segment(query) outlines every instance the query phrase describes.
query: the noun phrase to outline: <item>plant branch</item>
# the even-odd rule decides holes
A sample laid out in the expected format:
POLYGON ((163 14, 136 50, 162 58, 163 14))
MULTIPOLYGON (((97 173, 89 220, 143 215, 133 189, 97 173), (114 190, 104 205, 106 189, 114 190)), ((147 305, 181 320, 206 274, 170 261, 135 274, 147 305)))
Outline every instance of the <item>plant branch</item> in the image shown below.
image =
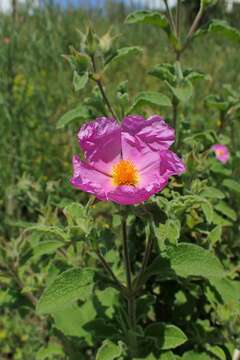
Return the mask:
POLYGON ((189 31, 186 39, 186 43, 188 43, 191 39, 194 33, 197 29, 200 21, 203 15, 203 8, 201 5, 200 8, 197 14, 189 31))
POLYGON ((178 0, 177 3, 176 18, 176 32, 178 39, 180 35, 180 16, 181 4, 181 0, 178 0))
POLYGON ((122 224, 122 228, 123 246, 124 262, 125 260, 126 276, 127 286, 129 294, 128 295, 128 308, 129 320, 131 328, 134 329, 136 326, 136 311, 135 298, 133 292, 132 286, 131 271, 131 267, 129 251, 128 246, 127 225, 126 219, 123 215, 122 224))
MULTIPOLYGON (((114 118, 117 119, 117 117, 111 105, 106 93, 102 84, 102 82, 100 78, 97 78, 93 80, 95 80, 101 93, 103 99, 107 106, 109 110, 109 111, 114 118)), ((96 74, 97 72, 97 68, 95 58, 93 54, 91 57, 93 69, 96 74)))
POLYGON ((166 8, 169 21, 172 31, 177 35, 177 32, 174 20, 171 9, 170 9, 168 4, 168 0, 164 0, 164 1, 166 8))
POLYGON ((99 249, 97 249, 96 252, 97 255, 105 270, 105 271, 109 273, 113 280, 116 284, 117 286, 120 290, 125 292, 125 288, 123 284, 121 284, 121 283, 115 275, 112 270, 108 263, 107 263, 105 259, 101 253, 99 249))
MULTIPOLYGON (((24 285, 21 280, 14 266, 12 265, 8 267, 9 272, 17 284, 21 291, 22 290, 23 290, 25 286, 24 285)), ((34 295, 30 292, 24 292, 23 294, 32 304, 35 307, 37 303, 37 300, 34 295)))
POLYGON ((146 249, 144 255, 142 266, 136 281, 135 291, 138 291, 141 285, 141 281, 146 269, 149 262, 149 259, 152 251, 154 240, 153 235, 152 237, 150 233, 150 235, 147 244, 146 249))

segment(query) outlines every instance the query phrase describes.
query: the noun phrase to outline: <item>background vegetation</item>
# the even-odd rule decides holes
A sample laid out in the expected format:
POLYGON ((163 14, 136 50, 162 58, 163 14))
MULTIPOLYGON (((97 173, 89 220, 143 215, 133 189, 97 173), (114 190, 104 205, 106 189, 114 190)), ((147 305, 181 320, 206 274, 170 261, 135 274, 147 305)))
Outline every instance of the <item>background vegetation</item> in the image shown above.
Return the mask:
MULTIPOLYGON (((17 13, 6 15, 0 14, 0 161, 1 165, 0 184, 0 359, 92 359, 102 340, 95 334, 94 347, 84 333, 77 334, 77 325, 71 320, 72 328, 64 329, 60 318, 52 318, 36 315, 34 307, 43 289, 57 274, 70 266, 96 262, 83 238, 84 230, 73 232, 73 224, 82 229, 86 225, 85 212, 73 213, 66 206, 71 202, 87 204, 88 195, 72 189, 69 183, 72 154, 79 152, 75 135, 80 123, 77 119, 64 129, 57 129, 58 120, 66 111, 82 103, 82 99, 89 95, 91 87, 87 86, 81 94, 74 92, 72 84, 72 75, 67 60, 61 56, 68 53, 70 44, 79 47, 79 35, 76 29, 84 30, 90 20, 97 33, 104 35, 112 25, 114 34, 119 35, 116 40, 117 46, 140 46, 144 48, 144 53, 115 64, 110 72, 106 72, 105 84, 113 104, 118 104, 115 89, 121 81, 128 80, 130 101, 140 91, 167 91, 165 84, 147 73, 158 63, 173 63, 175 59, 164 33, 153 27, 133 26, 125 24, 126 8, 109 3, 107 9, 88 12, 75 9, 62 10, 53 6, 34 10, 31 14, 25 9, 19 9, 17 13), (43 249, 39 245, 43 241, 69 236, 77 242, 70 248, 60 248, 52 243, 43 249), (75 225, 76 213, 82 221, 75 225), (33 231, 36 223, 43 228, 33 231)), ((173 180, 169 188, 149 205, 157 207, 162 220, 157 226, 162 235, 166 230, 166 226, 173 227, 173 233, 166 240, 156 232, 156 236, 160 249, 167 242, 174 243, 180 239, 203 246, 217 255, 228 271, 229 280, 225 283, 203 282, 184 280, 161 284, 158 279, 153 290, 151 282, 148 286, 151 296, 156 296, 155 310, 157 319, 174 323, 184 330, 190 340, 174 352, 176 357, 188 353, 183 359, 198 359, 191 351, 204 355, 200 359, 230 359, 234 348, 238 346, 239 316, 239 258, 240 254, 239 235, 240 184, 239 117, 240 86, 239 37, 237 41, 233 36, 214 35, 210 34, 196 39, 182 57, 182 68, 192 68, 206 74, 205 79, 194 83, 194 94, 180 108, 181 132, 177 151, 184 159, 188 167, 188 174, 178 183, 173 180), (232 160, 225 166, 219 164, 208 150, 214 142, 223 142, 229 146, 232 160), (183 197, 181 205, 176 203, 175 192, 180 192, 183 197), (166 202, 174 201, 168 209, 169 213, 166 218, 166 202), (206 200, 204 206, 198 198, 199 194, 206 200), (176 226, 166 221, 171 217, 176 226)), ((108 245, 108 260, 115 264, 117 254, 112 248, 114 235, 118 241, 119 221, 112 204, 98 204, 90 211, 108 245)), ((137 264, 142 251, 144 220, 137 214, 131 221, 131 230, 134 236, 131 252, 137 264)), ((226 14, 222 2, 208 10, 202 20, 202 26, 213 18, 224 19, 234 26, 239 26, 240 12, 238 7, 233 14, 226 14)), ((198 4, 186 2, 182 15, 182 33, 186 32, 195 15, 198 4)), ((102 286, 99 300, 104 308, 112 309, 111 299, 115 294, 105 294, 102 286)), ((158 106, 157 110, 170 124, 172 120, 172 109, 158 106)), ((83 310, 90 320, 95 310, 91 308, 83 310)), ((141 305, 152 308, 152 298, 141 305)), ((147 114, 152 114, 152 109, 145 109, 147 114)))

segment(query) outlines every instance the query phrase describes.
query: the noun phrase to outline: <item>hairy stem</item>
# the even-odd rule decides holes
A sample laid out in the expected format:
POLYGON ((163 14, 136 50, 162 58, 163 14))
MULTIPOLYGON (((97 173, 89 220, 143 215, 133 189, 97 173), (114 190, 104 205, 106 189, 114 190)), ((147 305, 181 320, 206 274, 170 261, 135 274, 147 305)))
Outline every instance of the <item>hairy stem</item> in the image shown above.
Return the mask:
POLYGON ((116 285, 119 289, 120 290, 125 292, 125 288, 123 284, 121 284, 117 277, 116 277, 108 263, 107 263, 105 259, 101 253, 99 249, 97 249, 96 253, 106 272, 110 274, 111 278, 112 278, 116 285))
MULTIPOLYGON (((95 80, 97 84, 103 99, 109 111, 114 118, 117 119, 117 117, 111 105, 106 93, 102 84, 102 83, 101 79, 95 79, 95 80)), ((97 72, 97 68, 95 58, 93 54, 91 57, 93 69, 96 74, 97 72)))
POLYGON ((177 3, 176 18, 176 30, 177 36, 179 39, 180 33, 180 16, 181 4, 181 0, 178 0, 177 3))
POLYGON ((164 1, 166 8, 169 21, 172 31, 177 35, 177 32, 174 20, 171 9, 170 9, 168 4, 168 0, 164 0, 164 1))
POLYGON ((195 31, 197 30, 198 26, 203 14, 203 8, 201 5, 200 8, 197 14, 189 31, 187 37, 186 42, 188 43, 191 39, 195 31))
POLYGON ((132 354, 134 354, 136 350, 137 346, 137 340, 135 335, 134 332, 136 328, 136 300, 135 295, 133 290, 131 272, 131 265, 128 244, 127 223, 126 219, 123 214, 122 221, 122 231, 123 249, 123 253, 125 265, 126 275, 127 288, 128 312, 128 316, 130 328, 133 332, 130 336, 130 342, 131 350, 132 354))
POLYGON ((149 259, 152 251, 154 240, 153 241, 153 236, 150 235, 150 236, 147 243, 146 249, 144 255, 142 266, 136 281, 136 291, 138 291, 141 286, 141 284, 142 278, 144 274, 146 269, 149 262, 149 259))

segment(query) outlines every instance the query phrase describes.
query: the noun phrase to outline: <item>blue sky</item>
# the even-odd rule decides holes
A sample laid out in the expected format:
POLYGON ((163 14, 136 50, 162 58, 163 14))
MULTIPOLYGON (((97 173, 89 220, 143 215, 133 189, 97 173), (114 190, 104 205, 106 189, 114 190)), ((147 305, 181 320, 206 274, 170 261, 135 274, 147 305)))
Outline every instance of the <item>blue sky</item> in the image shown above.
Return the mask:
MULTIPOLYGON (((54 0, 55 3, 60 4, 64 6, 67 6, 68 4, 77 5, 75 6, 82 5, 80 6, 87 5, 92 7, 96 6, 100 6, 102 7, 105 2, 105 0, 54 0)), ((127 4, 134 3, 140 7, 146 5, 151 8, 164 8, 164 4, 163 0, 115 0, 115 2, 123 2, 127 4)), ((170 6, 174 6, 176 4, 176 0, 169 0, 169 4, 170 6)))
MULTIPOLYGON (((71 4, 76 6, 86 4, 93 6, 99 5, 102 6, 105 2, 105 0, 54 0, 55 3, 61 5, 65 7, 69 4, 71 4)), ((140 8, 141 4, 148 4, 149 7, 156 8, 162 8, 163 6, 163 0, 113 0, 116 1, 122 1, 127 4, 132 3, 130 2, 137 4, 140 8)), ((11 4, 12 0, 0 0, 0 11, 10 11, 11 7, 11 4)), ((170 6, 174 6, 176 4, 176 0, 169 0, 169 2, 170 6)), ((17 0, 20 2, 18 3, 23 3, 27 1, 25 0, 17 0)), ((37 0, 33 0, 36 4, 40 2, 37 0)))

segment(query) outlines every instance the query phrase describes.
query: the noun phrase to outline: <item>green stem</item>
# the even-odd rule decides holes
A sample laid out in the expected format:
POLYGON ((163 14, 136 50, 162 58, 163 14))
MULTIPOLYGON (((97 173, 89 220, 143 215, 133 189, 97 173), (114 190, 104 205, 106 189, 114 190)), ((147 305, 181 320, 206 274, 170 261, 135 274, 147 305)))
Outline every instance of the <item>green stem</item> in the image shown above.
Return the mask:
POLYGON ((180 16, 181 4, 181 0, 178 0, 177 3, 176 18, 176 30, 177 36, 179 39, 180 33, 180 16))
POLYGON ((164 0, 164 1, 166 8, 169 21, 171 28, 174 34, 175 33, 177 36, 177 32, 173 17, 172 12, 169 7, 168 2, 168 0, 164 0))
MULTIPOLYGON (((111 105, 106 93, 102 84, 102 83, 101 79, 97 79, 95 80, 97 84, 103 99, 109 111, 113 117, 117 120, 117 117, 111 105)), ((97 73, 97 68, 95 58, 93 54, 91 57, 93 69, 94 73, 97 73)))
POLYGON ((127 288, 128 312, 129 325, 131 330, 132 330, 132 334, 130 334, 130 349, 132 354, 135 354, 137 347, 137 340, 135 334, 134 335, 136 328, 136 300, 135 295, 133 290, 131 272, 131 265, 129 252, 128 245, 127 222, 125 216, 123 214, 122 221, 122 231, 123 249, 123 253, 125 265, 126 275, 127 288))
POLYGON ((136 285, 135 288, 137 292, 140 288, 142 284, 141 285, 143 275, 144 275, 146 269, 149 262, 149 259, 152 251, 154 240, 152 235, 150 233, 150 236, 148 240, 145 252, 141 269, 136 281, 136 285))
POLYGON ((111 268, 101 253, 99 249, 97 249, 96 252, 97 255, 104 268, 107 273, 109 273, 112 278, 112 279, 115 283, 117 287, 121 291, 124 293, 125 293, 125 289, 124 284, 123 286, 113 272, 111 268))

